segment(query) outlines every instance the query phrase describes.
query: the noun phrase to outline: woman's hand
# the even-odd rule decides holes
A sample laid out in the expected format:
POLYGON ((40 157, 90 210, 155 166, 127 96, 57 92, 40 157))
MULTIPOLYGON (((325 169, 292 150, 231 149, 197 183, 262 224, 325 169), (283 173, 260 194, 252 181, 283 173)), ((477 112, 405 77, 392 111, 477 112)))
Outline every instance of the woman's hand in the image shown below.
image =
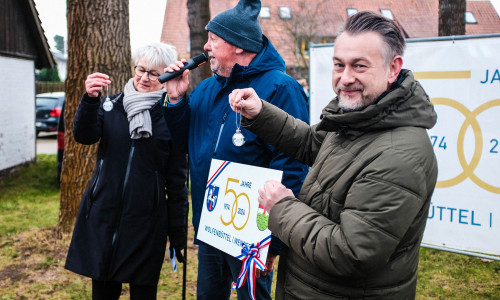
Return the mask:
POLYGON ((86 91, 89 96, 94 98, 98 97, 100 92, 101 92, 103 87, 109 85, 111 82, 108 75, 101 73, 96 72, 98 73, 89 74, 85 83, 86 91))
MULTIPOLYGON (((183 72, 182 76, 175 77, 170 80, 166 81, 164 85, 168 95, 170 104, 174 104, 181 100, 185 95, 189 85, 189 81, 188 76, 189 71, 188 69, 183 72)), ((186 59, 182 59, 181 61, 177 61, 173 64, 170 65, 164 69, 164 73, 178 71, 184 67, 184 63, 186 63, 186 59)))

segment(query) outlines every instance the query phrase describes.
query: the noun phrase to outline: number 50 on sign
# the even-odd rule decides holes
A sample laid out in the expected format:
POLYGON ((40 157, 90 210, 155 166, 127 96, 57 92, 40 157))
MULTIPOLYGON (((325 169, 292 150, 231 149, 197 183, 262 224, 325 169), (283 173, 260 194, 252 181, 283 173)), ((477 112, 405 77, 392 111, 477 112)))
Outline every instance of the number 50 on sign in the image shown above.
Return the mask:
MULTIPOLYGON (((240 255, 243 244, 250 244, 259 242, 271 234, 267 227, 268 213, 258 204, 258 189, 262 187, 267 180, 273 179, 281 181, 282 171, 214 159, 212 161, 206 188, 204 201, 197 238, 235 257, 240 255)), ((260 250, 261 260, 265 260, 268 248, 260 250)))

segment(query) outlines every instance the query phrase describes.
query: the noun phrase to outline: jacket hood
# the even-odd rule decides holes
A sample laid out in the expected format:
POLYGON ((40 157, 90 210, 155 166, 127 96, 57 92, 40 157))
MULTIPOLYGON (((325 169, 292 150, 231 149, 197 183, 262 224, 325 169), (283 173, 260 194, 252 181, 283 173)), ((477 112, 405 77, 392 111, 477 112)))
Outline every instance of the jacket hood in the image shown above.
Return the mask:
POLYGON ((402 70, 397 80, 400 84, 381 95, 377 101, 360 111, 344 112, 338 105, 338 97, 334 98, 322 111, 321 120, 318 126, 318 130, 331 131, 347 130, 364 131, 381 130, 399 127, 408 126, 422 127, 428 129, 432 128, 438 119, 433 105, 421 85, 415 80, 411 71, 407 70, 402 70))
MULTIPOLYGON (((278 70, 284 72, 286 71, 286 68, 284 60, 266 36, 263 35, 263 48, 256 56, 248 66, 242 66, 238 64, 235 64, 232 70, 230 77, 235 79, 243 77, 249 77, 272 70, 278 70)), ((215 75, 218 80, 225 80, 226 78, 216 75, 215 75)))

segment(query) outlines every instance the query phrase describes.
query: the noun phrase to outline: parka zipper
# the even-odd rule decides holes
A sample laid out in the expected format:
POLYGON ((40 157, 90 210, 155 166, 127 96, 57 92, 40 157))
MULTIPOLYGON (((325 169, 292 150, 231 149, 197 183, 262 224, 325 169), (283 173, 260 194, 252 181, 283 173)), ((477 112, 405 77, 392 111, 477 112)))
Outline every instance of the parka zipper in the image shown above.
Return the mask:
POLYGON ((97 168, 96 177, 93 182, 91 186, 89 198, 89 201, 87 209, 86 218, 87 220, 89 217, 90 211, 93 205, 94 201, 95 192, 97 188, 98 183, 100 178, 100 174, 102 167, 103 163, 103 159, 101 159, 97 168))
POLYGON ((228 115, 228 113, 227 111, 224 115, 221 123, 220 128, 217 139, 213 155, 215 157, 217 153, 217 151, 221 136, 224 125, 228 115))
POLYGON ((123 207, 123 202, 124 200, 126 187, 129 179, 131 164, 133 156, 135 149, 135 140, 132 140, 132 145, 130 150, 125 176, 122 191, 122 195, 120 203, 119 210, 118 218, 116 222, 115 231, 112 238, 112 246, 114 247, 118 233, 120 224, 123 207))
MULTIPOLYGON (((129 179, 132 161, 135 149, 135 139, 132 139, 131 147, 129 153, 125 176, 123 183, 122 193, 120 202, 119 209, 118 217, 115 223, 115 231, 113 234, 111 244, 112 249, 111 250, 111 255, 107 273, 105 277, 111 278, 111 271, 114 264, 117 249, 116 244, 117 239, 119 235, 120 224, 123 211, 123 205, 125 194, 126 189, 129 179)), ((156 102, 149 110, 151 112, 154 108, 160 104, 160 101, 156 102)))
POLYGON ((156 187, 155 194, 155 203, 153 204, 153 208, 152 215, 156 211, 159 205, 160 201, 160 193, 159 176, 158 171, 155 171, 155 189, 156 187))
POLYGON ((126 188, 128 183, 133 156, 135 149, 135 139, 133 139, 128 159, 125 176, 123 184, 121 199, 119 206, 119 210, 118 217, 115 223, 115 231, 113 234, 111 244, 112 247, 110 263, 108 267, 108 272, 107 277, 111 276, 111 270, 114 263, 116 252, 117 247, 116 246, 116 242, 119 232, 120 225, 123 208, 123 204, 125 195, 126 188))

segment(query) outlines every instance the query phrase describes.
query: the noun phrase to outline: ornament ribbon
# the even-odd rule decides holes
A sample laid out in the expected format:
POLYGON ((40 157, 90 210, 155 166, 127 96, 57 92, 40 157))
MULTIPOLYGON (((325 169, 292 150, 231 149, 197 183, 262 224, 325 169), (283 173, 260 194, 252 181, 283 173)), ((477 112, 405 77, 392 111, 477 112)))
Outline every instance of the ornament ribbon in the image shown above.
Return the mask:
POLYGON ((261 241, 255 244, 250 245, 245 243, 243 244, 241 252, 242 254, 237 257, 238 259, 242 260, 242 267, 239 275, 235 284, 235 288, 241 288, 248 280, 248 288, 251 299, 255 300, 255 281, 256 267, 263 271, 265 268, 265 264, 260 259, 259 250, 269 246, 271 238, 271 235, 270 235, 261 241))

